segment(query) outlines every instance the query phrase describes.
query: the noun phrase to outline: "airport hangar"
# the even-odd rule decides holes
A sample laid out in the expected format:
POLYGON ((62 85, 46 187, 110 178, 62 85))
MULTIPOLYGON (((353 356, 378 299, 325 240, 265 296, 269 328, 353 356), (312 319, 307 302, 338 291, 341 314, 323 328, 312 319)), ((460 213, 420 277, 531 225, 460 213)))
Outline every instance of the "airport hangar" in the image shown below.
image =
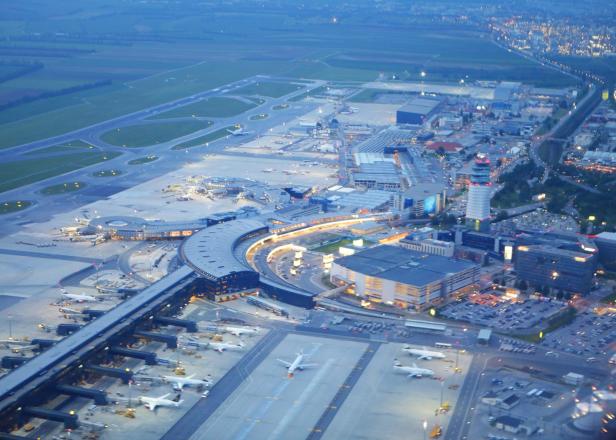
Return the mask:
POLYGON ((263 278, 236 254, 243 254, 244 245, 269 233, 269 227, 264 223, 256 220, 240 219, 214 225, 201 230, 185 241, 180 250, 181 257, 185 264, 155 283, 83 326, 75 328, 73 333, 59 341, 42 340, 40 346, 42 352, 33 358, 20 357, 20 366, 0 378, 0 431, 10 431, 26 422, 30 417, 39 417, 64 423, 68 429, 78 425, 78 415, 42 407, 59 394, 73 395, 106 401, 106 392, 72 385, 88 374, 107 375, 127 381, 132 377, 132 371, 101 366, 113 356, 134 357, 156 364, 156 353, 124 348, 124 342, 142 338, 172 343, 170 335, 154 332, 155 327, 168 325, 184 327, 189 331, 197 331, 196 322, 171 317, 195 295, 205 295, 211 298, 236 292, 261 288, 273 297, 292 304, 305 307, 314 307, 314 294, 297 289, 290 285, 263 278))

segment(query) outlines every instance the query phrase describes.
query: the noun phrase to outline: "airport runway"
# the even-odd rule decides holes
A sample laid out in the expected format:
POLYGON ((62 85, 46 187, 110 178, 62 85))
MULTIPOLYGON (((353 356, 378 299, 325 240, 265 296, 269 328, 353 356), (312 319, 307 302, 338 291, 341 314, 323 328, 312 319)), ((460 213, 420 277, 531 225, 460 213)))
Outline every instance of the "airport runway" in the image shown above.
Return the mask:
POLYGON ((61 260, 86 263, 93 264, 102 264, 105 260, 96 258, 84 257, 49 253, 29 251, 6 249, 0 248, 0 254, 18 256, 24 256, 28 257, 61 260))
MULTIPOLYGON (((316 108, 317 104, 306 102, 293 102, 285 110, 271 111, 272 107, 285 102, 292 97, 318 86, 323 82, 315 81, 302 89, 279 98, 263 97, 264 103, 236 116, 219 118, 206 118, 214 123, 205 129, 157 145, 135 148, 126 148, 107 144, 99 139, 101 134, 117 127, 145 123, 144 119, 159 113, 214 96, 233 96, 233 90, 266 79, 278 79, 262 76, 255 76, 214 89, 96 124, 73 132, 0 151, 0 160, 35 159, 39 157, 35 150, 78 139, 91 143, 101 151, 123 153, 118 157, 1 193, 3 200, 27 200, 33 202, 32 206, 22 211, 3 215, 0 220, 3 226, 0 236, 9 235, 19 230, 21 224, 47 221, 54 215, 79 208, 175 170, 193 161, 195 156, 223 152, 227 147, 250 141, 275 127, 300 116, 316 108), (194 147, 189 150, 173 150, 173 146, 238 123, 254 132, 249 135, 224 137, 212 142, 207 146, 194 147), (41 194, 41 190, 49 186, 64 183, 68 181, 84 182, 85 187, 77 192, 48 196, 41 194), (103 169, 116 169, 123 173, 112 178, 93 177, 93 172, 103 169), (157 160, 140 166, 128 165, 129 160, 156 154, 157 160), (250 116, 259 112, 268 112, 269 118, 251 121, 250 116)), ((263 155, 258 158, 286 159, 278 155, 263 155)), ((233 151, 225 153, 233 156, 233 151)), ((45 158, 47 153, 41 153, 45 158)))

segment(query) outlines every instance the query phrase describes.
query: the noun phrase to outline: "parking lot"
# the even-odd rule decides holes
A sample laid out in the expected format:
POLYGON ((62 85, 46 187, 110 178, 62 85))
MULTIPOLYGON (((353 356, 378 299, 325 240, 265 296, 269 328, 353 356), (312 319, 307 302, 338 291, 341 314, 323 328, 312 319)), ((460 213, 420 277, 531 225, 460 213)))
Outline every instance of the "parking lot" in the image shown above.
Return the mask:
POLYGON ((541 322, 547 321, 567 305, 559 301, 542 301, 529 299, 524 302, 513 302, 503 299, 495 301, 485 301, 481 303, 465 299, 461 301, 450 303, 439 310, 440 315, 452 319, 469 322, 475 324, 498 329, 502 331, 530 329, 541 322))
POLYGON ((612 314, 608 314, 600 316, 590 312, 584 312, 578 316, 572 324, 545 335, 545 338, 541 341, 541 345, 547 348, 562 350, 566 352, 586 356, 588 362, 598 361, 600 357, 609 357, 612 353, 616 351, 616 315, 612 314))

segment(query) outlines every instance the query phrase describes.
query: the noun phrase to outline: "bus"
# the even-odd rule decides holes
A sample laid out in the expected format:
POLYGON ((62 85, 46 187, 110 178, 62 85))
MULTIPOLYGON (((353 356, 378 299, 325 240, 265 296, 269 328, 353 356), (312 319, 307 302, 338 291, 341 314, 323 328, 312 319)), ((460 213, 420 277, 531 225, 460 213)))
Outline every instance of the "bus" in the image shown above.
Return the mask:
POLYGON ((447 349, 448 349, 452 348, 452 344, 448 343, 440 342, 436 342, 435 345, 436 348, 447 349))
POLYGON ((276 304, 254 295, 251 295, 246 298, 248 303, 272 312, 277 315, 281 316, 288 317, 289 315, 287 310, 281 307, 276 304))

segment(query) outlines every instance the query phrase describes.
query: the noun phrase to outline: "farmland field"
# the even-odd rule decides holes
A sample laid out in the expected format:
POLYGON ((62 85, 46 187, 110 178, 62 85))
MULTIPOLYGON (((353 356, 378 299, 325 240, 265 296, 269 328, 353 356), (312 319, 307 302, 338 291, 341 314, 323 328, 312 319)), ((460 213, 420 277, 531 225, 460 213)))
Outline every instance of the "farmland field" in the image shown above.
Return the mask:
MULTIPOLYGON (((376 20, 364 5, 345 6, 345 20, 335 26, 320 14, 270 5, 255 10, 251 5, 205 5, 198 3, 142 3, 94 0, 78 8, 70 2, 40 2, 25 0, 16 4, 6 4, 0 23, 0 63, 41 63, 43 68, 0 83, 0 149, 61 134, 255 75, 281 75, 302 82, 302 78, 315 78, 333 81, 364 81, 395 78, 414 80, 423 69, 431 81, 458 81, 461 76, 470 80, 519 80, 549 86, 572 84, 572 79, 498 47, 480 30, 465 26, 407 23, 406 18, 390 15, 391 26, 376 20)), ((242 93, 277 97, 296 90, 300 86, 281 80, 271 80, 247 87, 242 93)))
POLYGON ((145 147, 172 140, 177 138, 206 128, 212 124, 210 121, 206 121, 188 120, 190 121, 168 122, 163 122, 151 124, 143 124, 124 127, 112 130, 102 135, 101 139, 110 144, 131 148, 138 147, 145 147))

